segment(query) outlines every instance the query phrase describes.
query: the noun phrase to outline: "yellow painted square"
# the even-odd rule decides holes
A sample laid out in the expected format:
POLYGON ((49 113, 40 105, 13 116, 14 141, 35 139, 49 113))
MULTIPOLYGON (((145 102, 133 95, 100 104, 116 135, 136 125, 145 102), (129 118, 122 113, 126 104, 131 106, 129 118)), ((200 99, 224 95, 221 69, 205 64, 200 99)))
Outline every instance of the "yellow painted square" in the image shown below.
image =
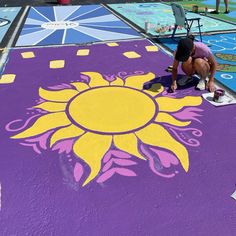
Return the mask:
POLYGON ((123 53, 124 57, 125 55, 126 57, 131 59, 136 58, 140 58, 141 56, 137 53, 133 51, 129 51, 131 52, 127 52, 123 53))
POLYGON ((119 44, 114 42, 110 43, 107 43, 108 46, 112 47, 119 46, 119 44))
POLYGON ((77 56, 85 56, 89 55, 90 50, 88 49, 82 49, 77 51, 77 56))
POLYGON ((0 80, 0 84, 9 84, 14 82, 16 75, 14 74, 5 74, 1 76, 0 80))
POLYGON ((33 58, 35 57, 35 56, 34 52, 23 52, 22 54, 21 52, 22 58, 26 59, 33 58))
POLYGON ((64 68, 65 62, 64 60, 52 60, 54 61, 50 61, 50 68, 53 69, 64 68))
POLYGON ((157 52, 158 51, 158 47, 156 46, 146 46, 145 49, 146 47, 146 51, 151 52, 157 52))

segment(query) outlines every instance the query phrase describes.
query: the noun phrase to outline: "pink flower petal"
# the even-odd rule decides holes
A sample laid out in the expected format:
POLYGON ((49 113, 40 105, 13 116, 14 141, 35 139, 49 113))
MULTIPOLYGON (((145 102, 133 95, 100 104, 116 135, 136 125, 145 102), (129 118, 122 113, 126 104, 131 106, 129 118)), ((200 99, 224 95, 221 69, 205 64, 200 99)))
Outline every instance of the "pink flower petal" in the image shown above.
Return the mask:
POLYGON ((176 165, 180 164, 179 163, 178 159, 171 153, 170 153, 166 151, 158 150, 154 148, 150 148, 151 150, 157 154, 161 162, 164 167, 168 168, 172 165, 170 164, 176 165))
POLYGON ((112 153, 111 149, 110 151, 109 151, 105 154, 103 158, 103 162, 105 162, 105 163, 109 161, 111 157, 112 153))
POLYGON ((120 158, 130 158, 131 156, 131 155, 122 151, 114 150, 112 151, 112 155, 113 155, 120 158))
POLYGON ((106 172, 109 168, 110 170, 111 165, 112 167, 113 161, 112 159, 106 163, 102 169, 103 172, 106 172))
POLYGON ((75 164, 74 171, 74 177, 77 183, 78 182, 79 182, 82 176, 84 171, 83 170, 83 166, 79 163, 78 162, 75 164))
POLYGON ((124 176, 131 176, 129 177, 133 176, 137 176, 135 172, 130 170, 126 168, 114 168, 116 172, 117 173, 124 176))
POLYGON ((138 163, 136 162, 131 160, 121 159, 113 159, 113 162, 117 164, 117 165, 124 166, 128 166, 135 165, 138 163))
POLYGON ((102 183, 109 179, 113 176, 115 172, 114 168, 109 170, 103 174, 97 179, 97 183, 102 183))

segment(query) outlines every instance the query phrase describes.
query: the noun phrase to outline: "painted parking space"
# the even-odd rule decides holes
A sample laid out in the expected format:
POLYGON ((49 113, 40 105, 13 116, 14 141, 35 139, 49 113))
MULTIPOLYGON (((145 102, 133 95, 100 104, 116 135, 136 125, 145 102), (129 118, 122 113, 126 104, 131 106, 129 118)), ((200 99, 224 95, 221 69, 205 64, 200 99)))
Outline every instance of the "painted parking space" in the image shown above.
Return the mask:
MULTIPOLYGON (((129 3, 127 4, 109 4, 109 7, 113 9, 127 19, 140 27, 140 28, 145 29, 145 21, 150 23, 151 27, 148 32, 151 36, 160 36, 160 33, 156 32, 158 22, 162 27, 171 26, 173 28, 175 21, 171 7, 168 5, 160 3, 129 3)), ((217 20, 206 16, 188 12, 187 15, 188 18, 195 18, 200 17, 201 19, 200 21, 202 26, 201 29, 202 32, 215 32, 227 30, 236 30, 236 25, 217 20)), ((194 32, 198 32, 198 28, 194 22, 191 31, 194 32)), ((186 29, 177 29, 176 34, 186 33, 186 29)), ((166 35, 171 35, 172 31, 161 32, 161 36, 166 35)))
MULTIPOLYGON (((9 53, 0 75, 0 149, 0 235, 18 235, 97 236, 190 235, 236 235, 235 222, 236 218, 235 203, 235 143, 236 109, 234 105, 215 107, 201 97, 203 93, 194 89, 199 80, 191 80, 179 85, 175 93, 169 93, 168 89, 172 81, 170 73, 165 69, 174 62, 167 52, 162 50, 163 44, 157 45, 151 40, 143 39, 120 19, 112 16, 99 6, 36 7, 31 9, 18 41, 19 45, 15 48, 0 49, 9 53), (50 35, 40 33, 47 31, 50 35)), ((225 78, 229 83, 235 74, 235 34, 204 37, 204 42, 208 44, 216 56, 225 78)), ((149 8, 142 4, 142 15, 151 15, 149 8)), ((170 51, 176 46, 170 41, 168 46, 170 51)), ((181 69, 177 77, 182 78, 181 69)))
POLYGON ((21 8, 19 7, 1 7, 0 10, 0 42, 1 42, 11 25, 15 18, 19 12, 21 8))
POLYGON ((8 63, 3 74, 5 83, 1 83, 0 103, 1 113, 1 144, 0 173, 2 201, 0 231, 24 234, 41 234, 40 220, 42 216, 49 227, 43 227, 43 234, 76 235, 80 224, 80 233, 84 235, 108 235, 112 232, 114 219, 119 226, 118 235, 132 235, 143 218, 142 211, 152 212, 153 217, 145 227, 145 233, 159 232, 161 235, 179 232, 190 233, 197 229, 200 234, 210 235, 214 232, 230 233, 234 226, 234 221, 229 221, 226 216, 235 216, 234 203, 229 196, 234 190, 234 147, 235 133, 233 129, 227 130, 229 121, 234 126, 235 108, 232 106, 216 109, 201 98, 201 92, 194 90, 193 84, 170 95, 166 90, 171 82, 171 76, 164 70, 173 60, 148 40, 138 40, 130 42, 113 42, 106 44, 78 46, 16 49, 11 51, 8 63), (148 89, 143 88, 144 83, 153 79, 157 81, 148 89), (194 223, 190 230, 187 225, 185 218, 194 223), (182 226, 165 228, 162 224, 171 224, 182 226), (101 227, 93 223, 101 224, 101 220, 106 223, 106 227, 101 227), (219 139, 218 134, 225 135, 226 139, 219 139), (170 217, 174 208, 175 218, 170 217), (211 124, 217 122, 217 130, 211 124), (132 223, 127 220, 132 218, 132 223))
POLYGON ((115 16, 102 6, 98 5, 86 5, 82 6, 69 6, 35 7, 31 7, 28 16, 15 46, 38 46, 49 45, 80 44, 110 40, 125 39, 140 38, 140 34, 115 16))

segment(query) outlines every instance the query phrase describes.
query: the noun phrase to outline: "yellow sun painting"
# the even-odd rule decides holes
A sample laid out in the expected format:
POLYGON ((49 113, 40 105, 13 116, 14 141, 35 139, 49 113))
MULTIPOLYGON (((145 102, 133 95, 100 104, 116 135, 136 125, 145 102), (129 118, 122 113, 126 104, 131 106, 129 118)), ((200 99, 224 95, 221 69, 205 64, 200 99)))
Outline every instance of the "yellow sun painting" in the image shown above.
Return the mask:
POLYGON ((90 168, 90 172, 83 184, 84 186, 97 177, 101 171, 103 158, 112 146, 119 150, 131 155, 141 160, 146 161, 146 157, 139 147, 140 143, 166 150, 177 157, 183 168, 187 172, 189 168, 189 162, 188 151, 185 146, 174 138, 165 127, 164 124, 171 125, 177 127, 187 127, 192 122, 189 120, 181 120, 174 117, 171 113, 179 111, 185 107, 190 106, 198 106, 203 102, 200 96, 188 96, 181 98, 175 98, 160 96, 164 89, 161 84, 155 85, 156 90, 143 90, 144 83, 155 78, 155 74, 150 72, 145 74, 128 76, 125 80, 117 76, 112 82, 108 82, 99 72, 82 72, 81 75, 89 77, 89 82, 74 82, 70 83, 70 88, 66 88, 58 90, 52 90, 39 88, 39 95, 43 102, 34 107, 45 112, 28 128, 12 137, 14 139, 23 139, 36 137, 50 131, 49 144, 51 149, 59 142, 63 140, 74 139, 72 148, 73 152, 77 157, 85 162, 90 168))

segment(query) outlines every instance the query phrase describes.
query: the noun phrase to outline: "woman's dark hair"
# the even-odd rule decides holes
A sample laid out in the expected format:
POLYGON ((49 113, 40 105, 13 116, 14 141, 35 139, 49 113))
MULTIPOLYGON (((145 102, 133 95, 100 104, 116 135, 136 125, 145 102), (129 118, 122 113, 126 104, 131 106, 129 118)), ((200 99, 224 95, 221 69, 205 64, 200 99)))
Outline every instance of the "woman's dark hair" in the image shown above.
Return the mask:
POLYGON ((175 59, 178 61, 184 62, 188 60, 189 56, 190 56, 192 51, 194 47, 194 43, 192 39, 188 38, 183 38, 185 39, 181 39, 178 43, 177 50, 176 49, 175 59))
POLYGON ((187 38, 191 39, 193 42, 195 40, 195 36, 191 34, 190 35, 189 34, 187 38))

